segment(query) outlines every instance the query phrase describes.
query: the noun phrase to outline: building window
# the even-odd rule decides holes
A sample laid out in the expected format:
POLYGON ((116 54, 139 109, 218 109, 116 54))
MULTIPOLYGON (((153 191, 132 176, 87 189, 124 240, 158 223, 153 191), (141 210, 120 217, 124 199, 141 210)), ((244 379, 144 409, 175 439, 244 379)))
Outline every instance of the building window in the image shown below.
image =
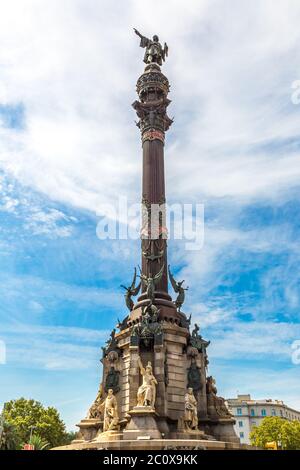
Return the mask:
POLYGON ((266 410, 264 409, 261 410, 261 415, 264 416, 266 416, 266 410))
POLYGON ((256 421, 253 421, 251 422, 252 426, 256 426, 256 421))
POLYGON ((283 415, 283 411, 281 409, 280 412, 281 418, 283 415))
POLYGON ((252 408, 250 411, 251 416, 255 416, 255 410, 252 408))
POLYGON ((276 416, 276 410, 274 409, 273 408, 271 412, 272 416, 276 416))
POLYGON ((243 427, 243 421, 239 421, 238 423, 239 427, 243 427))
POLYGON ((240 434, 240 438, 244 438, 244 432, 240 432, 239 436, 240 434))
POLYGON ((237 415, 242 415, 242 408, 237 408, 237 415))

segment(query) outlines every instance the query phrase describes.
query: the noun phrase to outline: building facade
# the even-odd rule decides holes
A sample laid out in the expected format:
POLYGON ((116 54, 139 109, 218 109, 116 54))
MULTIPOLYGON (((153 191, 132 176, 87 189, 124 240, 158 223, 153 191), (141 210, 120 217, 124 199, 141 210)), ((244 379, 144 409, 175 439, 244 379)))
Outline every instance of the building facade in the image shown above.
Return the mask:
POLYGON ((300 421, 300 412, 289 407, 282 401, 269 399, 257 400, 251 398, 250 394, 246 394, 244 395, 237 395, 237 398, 231 398, 227 400, 228 407, 236 420, 234 428, 237 435, 240 439, 240 443, 250 444, 250 433, 254 426, 259 426, 262 421, 265 417, 275 416, 283 418, 291 421, 296 420, 300 421))

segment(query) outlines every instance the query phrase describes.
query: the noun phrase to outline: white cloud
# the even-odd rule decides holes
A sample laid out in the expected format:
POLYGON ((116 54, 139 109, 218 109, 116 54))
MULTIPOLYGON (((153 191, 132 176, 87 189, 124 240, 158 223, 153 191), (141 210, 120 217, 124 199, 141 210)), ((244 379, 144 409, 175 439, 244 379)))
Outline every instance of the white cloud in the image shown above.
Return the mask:
MULTIPOLYGON (((243 231, 236 222, 246 204, 260 200, 277 204, 289 198, 293 187, 299 185, 300 157, 298 148, 299 108, 291 103, 291 83, 300 76, 298 63, 300 7, 297 1, 277 0, 275 8, 272 0, 245 2, 238 0, 191 0, 185 3, 173 0, 147 2, 143 0, 122 1, 72 0, 39 0, 11 1, 2 6, 0 21, 0 103, 24 103, 26 124, 23 131, 0 127, 0 165, 22 183, 56 201, 97 212, 100 204, 114 202, 119 194, 126 195, 132 200, 140 198, 141 146, 130 104, 135 98, 135 81, 143 69, 141 50, 131 28, 136 27, 147 36, 156 32, 170 45, 170 56, 164 68, 172 85, 170 115, 175 115, 175 122, 168 134, 166 147, 167 195, 170 200, 210 200, 219 211, 225 208, 226 214, 207 224, 204 249, 200 253, 171 252, 175 263, 188 265, 182 272, 190 287, 186 304, 215 339, 210 348, 215 359, 258 356, 287 361, 289 342, 299 330, 295 325, 261 323, 251 325, 233 324, 236 313, 233 294, 230 308, 213 297, 210 302, 200 296, 224 282, 226 275, 238 268, 235 249, 252 253, 279 254, 288 251, 291 255, 286 266, 272 269, 262 277, 264 300, 251 313, 264 319, 268 307, 274 299, 278 279, 284 279, 286 300, 295 309, 298 304, 297 282, 292 277, 292 255, 298 260, 299 247, 285 226, 243 231), (224 332, 220 323, 231 327, 231 336, 224 332)), ((49 331, 42 329, 31 344, 25 337, 17 344, 12 344, 13 360, 53 369, 86 367, 96 359, 96 345, 74 346, 72 338, 80 336, 84 331, 72 331, 68 340, 63 330, 49 331), (56 334, 64 338, 53 349, 56 334)), ((33 277, 7 279, 5 295, 20 295, 26 281, 29 290, 38 290, 47 301, 54 291, 59 299, 110 306, 118 303, 112 290, 80 288, 59 283, 44 283, 33 277)), ((53 232, 62 237, 70 235, 72 222, 62 213, 37 207, 28 216, 27 227, 35 233, 43 234, 53 232)), ((12 193, 2 199, 3 210, 16 213, 23 202, 12 193)), ((296 381, 287 373, 276 381, 278 394, 288 394, 284 384, 291 380, 291 395, 296 396, 296 381)), ((104 261, 114 258, 120 248, 127 257, 129 247, 114 243, 112 250, 102 249, 101 255, 104 261)), ((275 375, 256 372, 252 387, 276 379, 275 375)), ((230 371, 236 387, 246 379, 246 372, 238 375, 236 369, 230 371)), ((111 279, 113 269, 104 262, 103 270, 111 279)), ((268 392, 269 384, 265 384, 260 393, 268 392)), ((251 293, 245 292, 245 303, 249 300, 251 293)))
POLYGON ((34 313, 41 314, 44 312, 44 307, 38 302, 34 300, 30 300, 29 302, 29 306, 30 310, 34 313))
POLYGON ((27 368, 34 368, 52 370, 71 370, 88 369, 99 360, 101 354, 100 346, 108 336, 108 330, 94 330, 75 327, 27 325, 19 323, 12 325, 2 324, 0 330, 1 337, 5 338, 7 354, 7 365, 21 366, 27 368))
POLYGON ((0 365, 6 364, 6 345, 4 341, 2 340, 0 340, 0 365))
POLYGON ((235 365, 215 365, 213 373, 217 378, 217 385, 219 394, 228 398, 232 398, 236 397, 237 393, 243 394, 250 393, 252 398, 257 399, 276 399, 283 400, 289 406, 297 410, 300 409, 299 389, 300 383, 298 369, 295 367, 288 367, 279 371, 272 369, 272 363, 270 362, 263 367, 249 366, 238 367, 235 365))
POLYGON ((13 325, 8 324, 4 324, 0 327, 2 332, 11 334, 15 333, 20 335, 25 336, 30 333, 36 336, 42 337, 47 336, 52 337, 60 341, 67 340, 71 338, 75 341, 75 340, 79 340, 85 342, 93 342, 97 343, 104 338, 108 334, 108 330, 95 330, 87 328, 60 326, 27 325, 22 323, 18 323, 13 325))
POLYGON ((298 136, 298 113, 290 101, 290 85, 298 74, 295 56, 299 42, 300 7, 296 2, 277 1, 275 9, 273 3, 256 1, 246 4, 232 0, 229 18, 227 2, 190 1, 183 9, 180 1, 154 1, 151 8, 146 1, 119 2, 118 16, 114 5, 107 1, 65 1, 63 9, 59 1, 27 1, 25 6, 13 0, 3 8, 0 23, 2 77, 0 102, 24 102, 26 113, 26 130, 22 133, 1 129, 1 157, 3 165, 23 182, 55 199, 94 211, 103 201, 114 201, 116 194, 127 194, 136 198, 140 167, 140 146, 138 132, 133 123, 134 113, 129 107, 135 96, 134 83, 142 68, 142 52, 132 31, 133 24, 146 34, 152 34, 154 27, 170 45, 170 56, 164 68, 172 83, 172 112, 176 118, 167 147, 167 165, 170 181, 176 180, 176 185, 169 184, 169 194, 183 198, 189 193, 213 197, 229 196, 250 199, 256 197, 273 198, 279 192, 299 183, 299 153, 285 150, 274 152, 265 146, 278 143, 286 147, 287 139, 298 136), (193 174, 192 181, 187 174, 193 174))
POLYGON ((273 321, 281 314, 288 321, 299 321, 299 299, 298 292, 299 280, 298 267, 300 259, 299 252, 299 246, 292 223, 282 221, 282 217, 271 225, 248 225, 244 228, 239 228, 239 219, 243 213, 239 208, 226 206, 217 212, 217 218, 207 221, 205 227, 204 245, 201 250, 194 252, 187 252, 182 249, 182 242, 173 242, 176 247, 169 252, 171 266, 182 266, 181 271, 175 276, 179 279, 185 279, 189 289, 186 296, 185 311, 198 315, 204 312, 201 318, 202 325, 214 323, 214 319, 231 316, 247 314, 259 321, 267 319, 273 321), (247 278, 246 282, 240 281, 245 274, 247 278))
MULTIPOLYGON (((1 283, 2 295, 8 298, 20 298, 34 296, 41 299, 45 302, 57 302, 64 301, 69 303, 74 302, 78 305, 98 305, 102 308, 110 307, 115 309, 122 301, 120 288, 120 296, 117 297, 113 288, 106 289, 102 287, 97 288, 95 287, 82 286, 65 282, 53 281, 32 276, 25 275, 23 276, 3 277, 1 283)), ((14 312, 21 314, 23 312, 14 312)))
POLYGON ((25 217, 25 221, 24 228, 29 230, 35 235, 42 235, 40 234, 48 235, 52 237, 67 237, 71 235, 73 231, 73 226, 72 222, 76 222, 78 220, 76 218, 67 216, 67 215, 60 211, 52 208, 46 212, 40 209, 31 210, 31 213, 25 217))
POLYGON ((247 323, 235 320, 221 322, 214 325, 213 332, 214 337, 210 350, 210 358, 233 359, 238 360, 243 359, 259 361, 263 358, 267 358, 278 361, 285 361, 292 364, 291 356, 292 354, 292 344, 294 340, 300 338, 300 324, 277 322, 279 323, 261 322, 255 322, 247 323))
POLYGON ((42 199, 30 191, 28 188, 20 187, 15 182, 10 182, 7 173, 2 174, 4 175, 0 175, 0 189, 2 196, 0 204, 0 211, 15 215, 17 219, 22 220, 22 228, 34 235, 46 235, 50 238, 69 237, 73 232, 74 224, 79 221, 73 216, 67 215, 62 211, 52 207, 47 207, 42 199))

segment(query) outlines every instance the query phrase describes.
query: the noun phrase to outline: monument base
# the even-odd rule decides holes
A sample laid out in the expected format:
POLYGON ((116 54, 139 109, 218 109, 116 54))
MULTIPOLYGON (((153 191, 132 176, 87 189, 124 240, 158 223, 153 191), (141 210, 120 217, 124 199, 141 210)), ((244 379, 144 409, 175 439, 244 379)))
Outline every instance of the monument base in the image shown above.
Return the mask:
POLYGON ((147 440, 138 439, 134 440, 123 440, 90 442, 74 444, 54 448, 50 450, 103 450, 116 451, 133 450, 131 451, 142 450, 152 451, 156 450, 160 451, 165 450, 260 450, 259 448, 244 444, 240 444, 229 442, 209 440, 187 439, 151 439, 147 440))
POLYGON ((119 431, 115 431, 111 430, 112 431, 107 431, 99 433, 93 441, 94 442, 111 441, 115 441, 122 440, 122 438, 123 434, 119 431))
POLYGON ((155 411, 152 407, 146 406, 137 406, 128 412, 128 415, 130 415, 130 419, 126 427, 123 432, 123 439, 125 440, 138 439, 142 440, 153 439, 161 439, 161 434, 158 428, 157 423, 155 418, 157 415, 155 411))
POLYGON ((173 439, 178 440, 211 440, 212 438, 204 433, 204 431, 197 430, 193 431, 189 431, 178 431, 170 434, 170 438, 173 439))
POLYGON ((217 440, 235 443, 240 443, 240 441, 236 434, 234 430, 234 426, 235 420, 230 418, 219 418, 215 420, 213 419, 205 420, 205 425, 203 422, 201 423, 204 428, 206 433, 214 436, 217 440))
POLYGON ((89 441, 93 440, 96 436, 98 432, 101 425, 101 420, 94 418, 89 418, 91 419, 85 418, 87 419, 82 419, 79 424, 75 425, 80 429, 79 433, 79 437, 73 441, 72 440, 72 444, 89 441))

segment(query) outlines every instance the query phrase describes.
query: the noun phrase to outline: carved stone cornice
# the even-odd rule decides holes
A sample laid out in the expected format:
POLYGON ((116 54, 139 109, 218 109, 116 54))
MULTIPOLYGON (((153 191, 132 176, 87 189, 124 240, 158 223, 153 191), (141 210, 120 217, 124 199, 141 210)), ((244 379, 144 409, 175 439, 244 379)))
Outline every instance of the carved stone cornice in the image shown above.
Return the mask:
POLYGON ((154 91, 159 94, 168 95, 170 88, 169 82, 166 76, 159 71, 150 70, 146 72, 140 76, 137 82, 136 89, 139 96, 142 101, 147 101, 147 95, 150 90, 154 91))
POLYGON ((168 78, 160 72, 160 68, 153 63, 152 66, 147 66, 144 73, 139 78, 137 82, 137 92, 139 97, 139 101, 135 101, 132 106, 136 111, 139 120, 136 125, 140 128, 142 136, 142 142, 154 140, 158 140, 164 143, 165 133, 169 128, 173 121, 167 114, 167 108, 171 102, 167 97, 170 88, 168 78))
POLYGON ((161 131, 156 129, 149 129, 151 130, 147 130, 142 133, 142 143, 143 143, 148 140, 150 141, 155 140, 160 140, 163 144, 165 140, 165 136, 164 132, 161 131))
POLYGON ((156 139, 160 140, 164 143, 164 134, 169 128, 172 124, 173 120, 168 117, 166 110, 169 105, 171 101, 165 97, 160 98, 162 99, 147 102, 135 101, 132 105, 136 112, 139 120, 136 125, 140 128, 142 135, 142 140, 152 140, 156 139))

